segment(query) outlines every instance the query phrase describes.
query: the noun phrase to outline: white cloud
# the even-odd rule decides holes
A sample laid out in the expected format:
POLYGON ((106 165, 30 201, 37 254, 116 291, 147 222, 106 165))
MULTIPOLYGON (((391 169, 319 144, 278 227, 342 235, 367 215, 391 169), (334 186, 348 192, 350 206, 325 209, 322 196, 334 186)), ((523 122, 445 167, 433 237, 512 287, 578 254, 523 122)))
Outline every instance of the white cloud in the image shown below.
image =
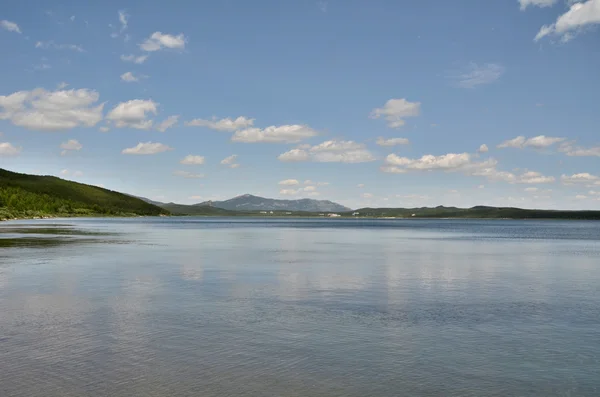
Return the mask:
POLYGON ((128 25, 128 19, 129 15, 123 10, 119 10, 118 12, 119 20, 120 24, 121 22, 121 32, 122 32, 127 29, 128 25))
POLYGON ((22 33, 18 25, 18 24, 15 23, 7 20, 1 20, 0 23, 0 27, 1 27, 6 30, 11 32, 15 32, 20 34, 22 33))
POLYGON ((137 82, 139 81, 139 77, 137 77, 131 72, 125 72, 127 73, 123 73, 120 77, 122 81, 127 82, 137 82))
POLYGON ((527 139, 525 136, 520 136, 506 141, 502 143, 497 146, 499 148, 517 148, 522 149, 527 147, 531 147, 537 149, 546 148, 555 144, 565 141, 565 138, 557 137, 549 137, 542 135, 527 139))
POLYGON ((589 173, 577 173, 579 174, 574 174, 570 176, 562 174, 561 178, 561 182, 566 185, 578 184, 580 183, 591 184, 595 183, 600 182, 600 177, 589 173))
POLYGON ((317 0, 317 5, 320 10, 324 13, 328 12, 327 11, 328 6, 328 2, 324 0, 319 0, 318 2, 317 0))
POLYGON ((524 191, 529 192, 536 192, 540 189, 536 187, 527 187, 529 188, 525 188, 524 191))
POLYGON ((62 82, 58 84, 57 87, 58 90, 62 90, 66 88, 69 84, 65 82, 62 82))
POLYGON ((486 160, 482 162, 474 162, 472 154, 466 153, 449 153, 439 156, 429 155, 425 155, 417 159, 412 159, 404 157, 400 157, 395 154, 388 155, 385 160, 385 164, 380 170, 391 173, 403 173, 409 171, 429 171, 433 170, 454 171, 467 171, 496 166, 496 161, 492 159, 486 160))
POLYGON ((546 7, 550 7, 554 5, 558 0, 519 0, 520 7, 521 11, 524 11, 527 7, 531 6, 542 7, 540 8, 546 7))
POLYGON ((375 158, 370 151, 366 149, 365 145, 351 141, 342 141, 330 140, 306 149, 293 149, 278 156, 279 161, 292 162, 308 161, 319 162, 329 162, 358 163, 367 162, 375 160, 375 158))
POLYGON ((408 139, 406 138, 394 138, 384 139, 383 137, 379 137, 376 141, 376 144, 380 146, 385 146, 387 147, 399 145, 406 145, 410 143, 408 139))
POLYGON ((194 155, 187 155, 187 156, 183 158, 180 162, 180 164, 189 165, 200 165, 205 163, 205 158, 204 156, 194 155))
POLYGON ((109 127, 103 126, 98 129, 102 132, 107 132, 111 129, 109 127))
POLYGON ((523 173, 519 175, 509 172, 503 171, 499 171, 494 167, 489 167, 487 168, 479 169, 472 172, 471 175, 485 177, 492 181, 503 181, 512 184, 543 184, 555 182, 555 178, 551 176, 545 176, 539 172, 529 171, 523 173))
POLYGON ((360 188, 364 188, 365 186, 365 184, 358 184, 357 187, 360 188))
POLYGON ((247 118, 243 116, 240 116, 235 119, 227 118, 222 119, 218 121, 214 116, 212 120, 200 119, 195 119, 185 123, 186 126, 195 126, 206 127, 215 130, 220 131, 233 132, 240 129, 245 128, 251 127, 256 119, 247 118))
POLYGON ((582 199, 587 199, 588 197, 584 195, 576 195, 575 198, 577 199, 584 200, 582 199))
POLYGON ((5 119, 9 120, 15 125, 33 130, 52 131, 71 129, 77 127, 92 127, 102 120, 104 104, 94 106, 100 95, 95 91, 86 89, 47 91, 41 87, 30 91, 19 91, 7 96, 0 96, 0 120, 5 119))
POLYGON ((471 61, 465 72, 453 77, 459 87, 466 88, 473 88, 477 86, 493 83, 499 79, 505 71, 504 67, 498 64, 491 63, 480 65, 471 61))
POLYGON ((239 166, 239 164, 235 163, 236 159, 237 159, 237 155, 234 154, 223 159, 220 163, 220 164, 229 166, 231 168, 238 168, 239 166))
POLYGON ((156 129, 161 132, 165 132, 167 129, 171 128, 178 123, 179 116, 177 115, 172 115, 174 116, 170 116, 156 126, 156 129))
POLYGON ((122 151, 123 154, 140 155, 150 155, 172 150, 172 148, 168 146, 161 143, 145 142, 146 143, 140 142, 136 146, 131 148, 127 148, 122 151))
POLYGON ((14 156, 18 155, 21 151, 22 150, 20 147, 16 147, 12 145, 13 144, 6 142, 2 142, 4 143, 0 143, 0 156, 14 156))
POLYGON ((576 156, 580 157, 591 156, 595 156, 600 157, 600 146, 593 147, 587 148, 575 146, 574 147, 572 142, 566 142, 559 147, 559 151, 563 152, 569 156, 576 156))
POLYGON ((361 196, 366 199, 370 199, 374 197, 375 196, 371 193, 363 193, 361 196))
POLYGON ((481 153, 487 153, 489 150, 488 146, 485 144, 483 144, 479 147, 478 152, 481 153))
POLYGON ((390 128, 399 128, 405 124, 405 118, 418 116, 420 113, 421 102, 410 102, 403 98, 399 99, 389 99, 382 108, 374 108, 369 117, 376 119, 384 116, 390 128))
POLYGON ((78 151, 82 149, 83 145, 76 140, 75 139, 71 139, 66 142, 63 142, 60 146, 61 149, 63 149, 61 155, 65 155, 70 151, 78 151))
POLYGON ((147 40, 140 44, 140 48, 144 51, 151 52, 156 51, 167 48, 170 49, 184 49, 187 40, 183 34, 176 35, 164 34, 158 31, 152 34, 147 40))
MULTIPOLYGON (((280 194, 283 195, 287 195, 292 196, 296 195, 301 194, 309 196, 317 196, 321 194, 317 191, 317 186, 306 186, 306 187, 295 189, 285 188, 280 190, 280 194)), ((279 184, 283 186, 292 186, 294 185, 289 185, 283 184, 280 182, 279 184)), ((281 181, 284 182, 286 181, 281 181)))
POLYGON ((600 0, 588 0, 584 2, 577 2, 571 5, 568 11, 558 17, 555 23, 542 26, 536 35, 533 41, 538 41, 544 37, 551 35, 559 36, 562 42, 567 42, 580 32, 584 27, 600 23, 600 0))
POLYGON ((35 48, 47 49, 66 50, 70 50, 78 52, 84 52, 84 50, 80 45, 70 44, 58 44, 53 41, 41 42, 43 41, 39 41, 35 43, 35 48))
POLYGON ((121 55, 119 58, 125 62, 131 62, 137 64, 141 64, 145 62, 148 58, 150 56, 146 55, 136 56, 132 54, 128 55, 121 55))
POLYGON ((185 171, 177 170, 179 171, 174 171, 173 174, 175 176, 181 177, 189 179, 199 179, 204 177, 204 174, 198 174, 186 171, 185 171))
POLYGON ((302 140, 318 135, 317 131, 305 125, 282 125, 280 126, 270 126, 264 129, 256 128, 249 128, 236 131, 231 140, 235 142, 254 143, 264 142, 269 143, 296 143, 302 140))
POLYGON ((299 181, 295 179, 286 179, 288 180, 283 180, 279 182, 279 185, 286 186, 292 186, 299 185, 299 181))
POLYGON ((287 195, 292 196, 297 194, 298 192, 297 190, 293 189, 281 189, 279 193, 282 195, 287 195))
POLYGON ((156 114, 158 104, 151 100, 142 100, 138 99, 120 103, 111 110, 105 118, 113 123, 118 128, 128 127, 138 129, 148 129, 152 127, 153 121, 147 119, 148 114, 156 114))
POLYGON ((590 190, 588 193, 589 195, 594 196, 600 196, 600 191, 598 191, 590 190))

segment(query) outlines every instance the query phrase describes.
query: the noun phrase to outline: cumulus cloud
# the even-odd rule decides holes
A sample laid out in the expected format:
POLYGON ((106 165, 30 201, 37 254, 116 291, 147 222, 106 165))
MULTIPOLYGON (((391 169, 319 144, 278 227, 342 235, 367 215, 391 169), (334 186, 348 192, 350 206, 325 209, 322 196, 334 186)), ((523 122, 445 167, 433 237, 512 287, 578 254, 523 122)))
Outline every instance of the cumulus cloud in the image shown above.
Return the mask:
POLYGON ((583 157, 592 156, 600 157, 600 146, 592 147, 588 148, 577 146, 573 146, 573 142, 565 142, 559 146, 559 151, 571 156, 583 157))
POLYGON ((179 170, 178 171, 174 171, 173 174, 175 176, 181 177, 189 179, 199 179, 204 177, 204 174, 198 174, 187 171, 183 171, 179 170))
MULTIPOLYGON (((280 194, 283 195, 294 196, 298 195, 311 196, 317 196, 321 194, 317 191, 317 187, 310 185, 312 186, 301 187, 296 189, 286 188, 280 190, 280 194)), ((281 185, 284 186, 293 186, 291 185, 281 185)))
POLYGON ((77 127, 92 127, 102 120, 104 104, 95 105, 100 95, 95 91, 86 89, 47 91, 41 87, 30 91, 19 91, 7 96, 0 96, 0 120, 9 120, 15 125, 33 130, 52 131, 71 129, 77 127))
POLYGON ((382 137, 378 137, 376 141, 376 144, 380 146, 384 146, 389 147, 399 145, 406 145, 410 143, 408 139, 406 138, 393 138, 385 139, 382 137))
POLYGON ((439 170, 451 172, 456 171, 470 171, 483 168, 494 167, 496 164, 496 160, 490 159, 480 162, 473 161, 473 156, 468 153, 450 153, 438 156, 430 155, 425 155, 417 159, 412 159, 405 157, 400 157, 395 154, 391 154, 386 157, 384 166, 380 169, 384 172, 393 173, 404 173, 410 171, 426 171, 439 170))
POLYGON ((105 118, 110 121, 118 128, 128 127, 138 129, 148 129, 152 127, 154 121, 147 119, 148 114, 157 114, 157 110, 158 104, 151 100, 143 100, 137 99, 120 103, 111 110, 105 118))
POLYGON ((480 85, 484 85, 492 83, 498 80, 502 76, 505 71, 504 67, 498 64, 490 63, 481 65, 471 62, 468 66, 466 71, 457 75, 452 77, 458 86, 464 88, 473 88, 480 85))
POLYGON ((389 99, 382 108, 374 108, 369 117, 376 119, 383 117, 386 119, 387 123, 390 128, 397 128, 402 127, 405 123, 405 118, 418 116, 420 113, 421 102, 410 102, 403 98, 399 99, 389 99))
POLYGON ((180 164, 189 165, 200 165, 205 163, 205 158, 204 156, 194 155, 186 155, 180 162, 180 164))
POLYGON ((83 145, 76 140, 74 138, 62 143, 59 147, 64 150, 61 153, 61 155, 65 155, 70 151, 78 151, 82 149, 83 145))
POLYGON ((568 11, 558 17, 556 21, 552 24, 542 26, 536 35, 533 41, 538 41, 549 35, 553 35, 559 37, 562 42, 567 42, 580 32, 583 28, 600 23, 600 0, 586 0, 588 1, 577 2, 571 5, 568 11))
POLYGON ((527 147, 531 147, 537 149, 543 149, 566 140, 565 138, 557 137, 549 137, 542 135, 531 138, 527 138, 523 136, 519 136, 515 138, 506 141, 502 143, 497 146, 499 148, 517 148, 522 149, 527 147))
POLYGON ((485 177, 493 181, 502 181, 513 184, 543 184, 556 182, 554 176, 545 176, 538 172, 532 171, 528 171, 518 175, 510 172, 500 171, 493 167, 492 167, 475 170, 471 175, 485 177))
POLYGON ((157 51, 163 49, 184 49, 187 40, 183 34, 176 35, 164 34, 159 31, 155 32, 147 39, 141 44, 140 43, 140 47, 143 51, 152 52, 157 51))
POLYGON ((0 156, 14 156, 18 155, 21 151, 22 150, 20 147, 16 147, 11 144, 12 143, 4 142, 0 142, 0 156))
POLYGON ((136 55, 131 54, 127 55, 121 55, 119 58, 125 62, 131 62, 137 64, 141 64, 145 62, 148 58, 148 55, 134 56, 136 55))
POLYGON ((136 155, 151 155, 163 152, 172 150, 172 148, 166 145, 161 143, 147 142, 140 142, 135 147, 127 148, 122 151, 123 154, 136 155))
POLYGON ((211 120, 203 119, 196 119, 189 121, 184 124, 187 126, 195 126, 204 127, 219 131, 233 132, 240 129, 251 127, 256 119, 247 118, 243 116, 241 116, 234 119, 229 118, 225 118, 218 120, 215 116, 211 120))
POLYGON ((520 7, 521 11, 524 11, 527 7, 532 6, 543 8, 544 7, 550 7, 554 5, 558 0, 519 0, 520 7))
POLYGON ((238 168, 239 166, 240 165, 236 163, 237 155, 234 154, 223 159, 220 163, 220 164, 229 166, 231 168, 238 168))
POLYGON ((1 20, 0 23, 0 27, 10 32, 13 32, 21 34, 22 33, 17 23, 12 22, 7 20, 1 20))
POLYGON ((298 180, 294 179, 287 179, 279 182, 279 185, 286 186, 292 186, 299 185, 300 183, 298 180))
POLYGON ((561 182, 566 185, 583 184, 600 184, 600 177, 589 173, 577 173, 579 174, 567 175, 562 174, 561 178, 561 182))
POLYGON ((479 147, 478 152, 481 153, 487 153, 489 150, 488 146, 485 144, 483 144, 479 147))
POLYGON ((127 73, 123 73, 120 77, 122 81, 127 82, 137 82, 139 81, 139 77, 137 77, 131 72, 125 72, 127 73))
POLYGON ((78 52, 84 52, 84 50, 80 45, 70 44, 58 44, 53 41, 41 42, 43 41, 39 41, 35 43, 35 48, 45 49, 66 50, 70 50, 78 52))
POLYGON ((167 129, 171 128, 177 124, 178 122, 179 116, 177 115, 172 115, 174 116, 170 116, 156 126, 156 129, 161 132, 165 132, 167 129))
POLYGON ((282 189, 278 192, 282 195, 288 195, 290 196, 298 194, 298 190, 294 189, 282 189))
POLYGON ((360 188, 364 188, 365 186, 365 184, 358 184, 357 187, 360 188))
POLYGON ((302 149, 293 149, 278 156, 278 160, 286 162, 299 162, 303 161, 324 162, 359 163, 373 161, 375 158, 370 151, 366 148, 364 144, 357 143, 353 141, 331 140, 308 148, 302 149))
POLYGON ((279 126, 270 126, 264 129, 256 128, 249 128, 236 131, 232 138, 232 142, 255 143, 263 142, 270 143, 296 143, 308 138, 318 135, 317 131, 305 125, 283 125, 279 126))

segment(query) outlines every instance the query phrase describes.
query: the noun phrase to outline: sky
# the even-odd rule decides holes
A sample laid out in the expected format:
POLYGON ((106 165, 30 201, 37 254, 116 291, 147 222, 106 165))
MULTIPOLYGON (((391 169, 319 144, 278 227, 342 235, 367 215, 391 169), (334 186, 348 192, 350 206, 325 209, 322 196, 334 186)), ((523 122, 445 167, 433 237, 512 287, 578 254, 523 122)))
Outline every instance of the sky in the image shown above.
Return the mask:
POLYGON ((563 209, 600 209, 600 0, 575 1, 569 0, 428 0, 409 2, 392 0, 248 1, 34 1, 27 0, 5 4, 0 11, 0 167, 19 172, 52 175, 166 202, 190 203, 226 199, 246 193, 276 198, 315 198, 335 201, 353 208, 487 205, 563 209))

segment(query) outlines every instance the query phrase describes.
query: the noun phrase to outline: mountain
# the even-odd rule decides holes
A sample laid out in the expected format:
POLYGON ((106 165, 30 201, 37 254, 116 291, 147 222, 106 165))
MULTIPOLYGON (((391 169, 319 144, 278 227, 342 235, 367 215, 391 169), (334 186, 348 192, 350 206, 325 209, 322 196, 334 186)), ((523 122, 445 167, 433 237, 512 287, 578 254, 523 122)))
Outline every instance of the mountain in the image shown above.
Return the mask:
POLYGON ((13 218, 17 217, 106 215, 110 216, 133 215, 166 215, 169 211, 134 197, 121 193, 98 187, 65 180, 52 176, 43 176, 23 174, 0 169, 0 219, 13 218))
POLYGON ((291 211, 314 212, 344 212, 351 211, 351 209, 342 205, 326 200, 301 199, 295 200, 285 200, 264 198, 248 194, 244 194, 225 201, 213 201, 194 204, 197 206, 211 206, 232 211, 291 211))

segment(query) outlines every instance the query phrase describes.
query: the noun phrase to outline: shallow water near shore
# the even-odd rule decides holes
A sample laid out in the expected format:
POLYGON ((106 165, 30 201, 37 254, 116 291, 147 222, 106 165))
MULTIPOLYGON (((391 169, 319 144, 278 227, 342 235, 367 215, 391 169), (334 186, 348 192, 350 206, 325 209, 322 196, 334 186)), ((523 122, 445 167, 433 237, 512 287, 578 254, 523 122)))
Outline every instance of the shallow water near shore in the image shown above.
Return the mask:
POLYGON ((251 219, 229 218, 101 218, 2 222, 0 226, 0 396, 489 396, 600 396, 600 222, 586 221, 251 219))

